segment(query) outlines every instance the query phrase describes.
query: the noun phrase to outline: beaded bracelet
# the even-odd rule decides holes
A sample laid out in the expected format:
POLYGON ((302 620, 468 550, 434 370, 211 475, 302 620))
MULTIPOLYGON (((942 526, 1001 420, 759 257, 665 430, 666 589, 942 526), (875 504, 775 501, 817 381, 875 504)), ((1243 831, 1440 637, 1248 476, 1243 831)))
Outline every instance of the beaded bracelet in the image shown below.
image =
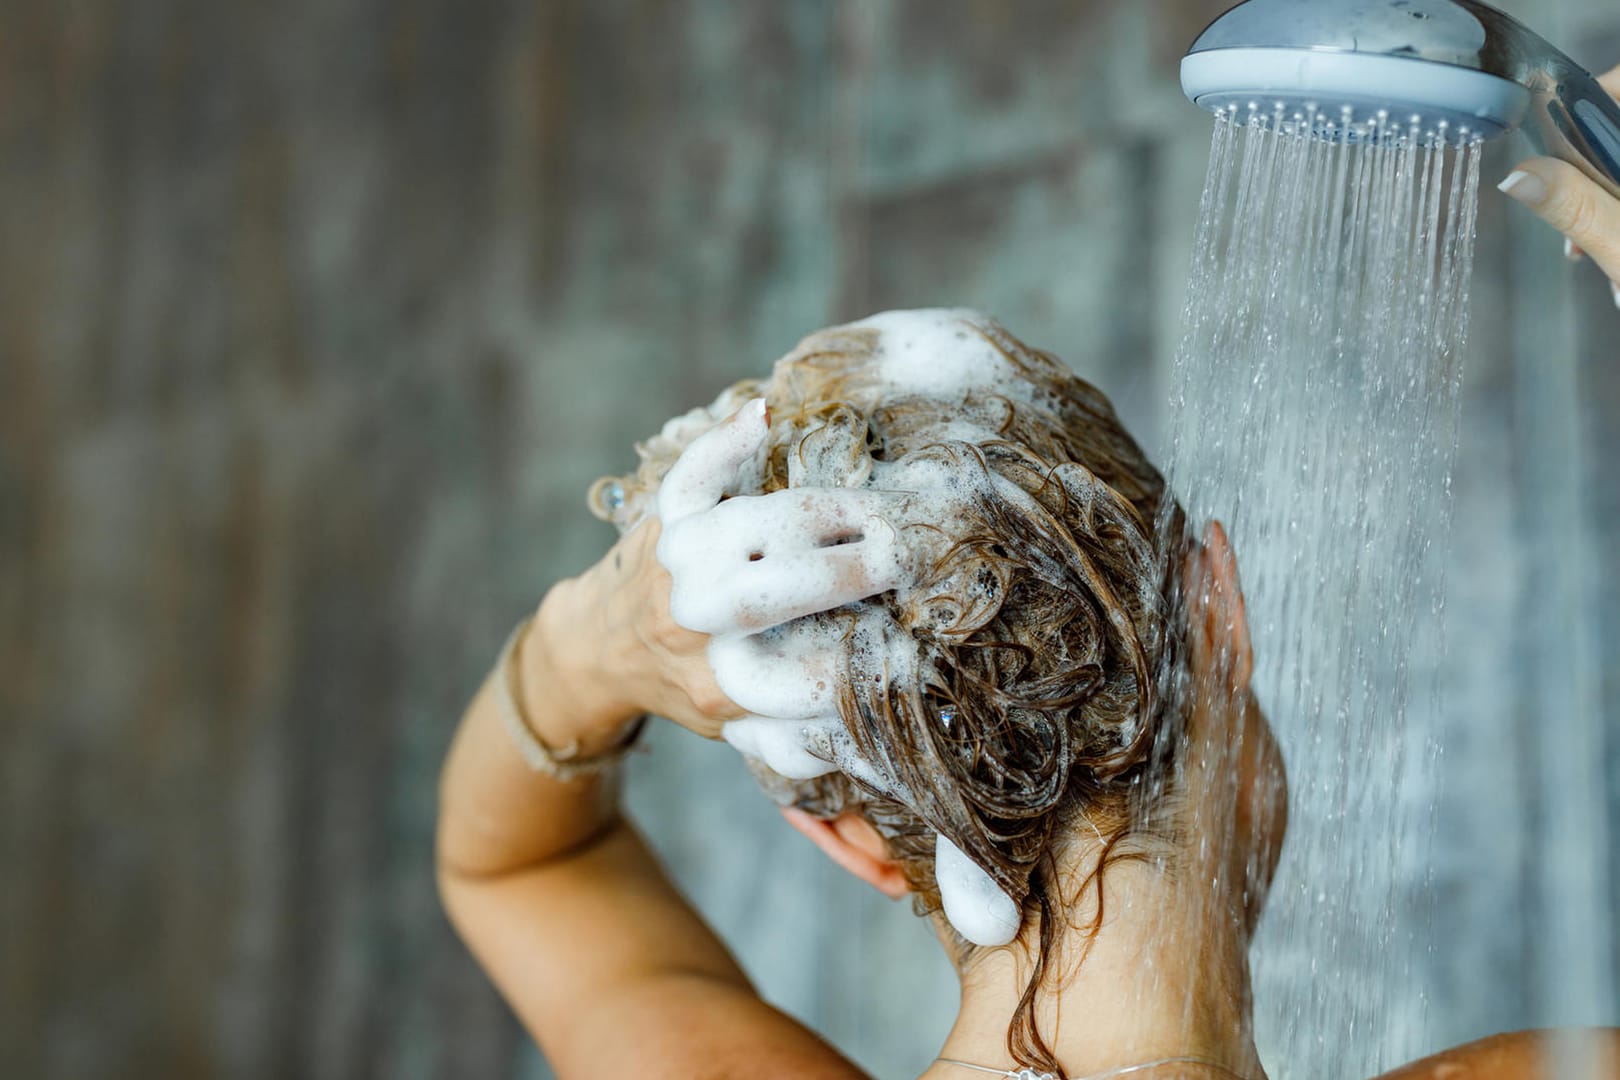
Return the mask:
POLYGON ((578 740, 559 750, 551 750, 539 738, 524 713, 516 654, 532 621, 532 614, 518 623, 509 636, 497 660, 495 674, 496 697, 505 727, 524 760, 533 770, 564 781, 597 775, 615 766, 634 745, 646 724, 647 717, 643 715, 633 723, 622 740, 614 747, 589 757, 580 757, 578 740))

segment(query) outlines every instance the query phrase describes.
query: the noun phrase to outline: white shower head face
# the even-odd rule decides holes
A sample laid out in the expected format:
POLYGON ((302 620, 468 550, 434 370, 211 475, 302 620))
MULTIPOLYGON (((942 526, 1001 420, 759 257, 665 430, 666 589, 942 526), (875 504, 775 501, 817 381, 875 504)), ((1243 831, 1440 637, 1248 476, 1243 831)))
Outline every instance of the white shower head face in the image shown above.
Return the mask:
POLYGON ((1243 47, 1190 53, 1182 62, 1182 87, 1190 99, 1207 110, 1241 117, 1252 114, 1306 124, 1329 137, 1348 129, 1353 139, 1412 132, 1454 143, 1494 138, 1518 128, 1529 108, 1532 94, 1520 84, 1477 70, 1406 57, 1295 48, 1243 47))

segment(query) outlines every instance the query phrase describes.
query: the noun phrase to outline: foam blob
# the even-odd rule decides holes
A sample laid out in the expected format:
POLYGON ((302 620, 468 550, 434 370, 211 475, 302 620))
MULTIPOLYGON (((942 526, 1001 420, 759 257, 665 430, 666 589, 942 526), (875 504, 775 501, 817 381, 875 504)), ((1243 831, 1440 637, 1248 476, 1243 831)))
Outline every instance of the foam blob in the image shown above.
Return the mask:
POLYGON ((874 355, 879 379, 892 391, 955 400, 972 391, 1005 393, 1027 401, 1033 388, 985 333, 994 331, 993 320, 969 308, 886 311, 851 324, 849 328, 877 330, 879 335, 874 355))
POLYGON ((991 877, 941 833, 936 842, 935 874, 945 914, 953 927, 966 939, 976 945, 993 947, 1009 944, 1016 936, 1022 922, 1018 906, 994 881, 991 877))

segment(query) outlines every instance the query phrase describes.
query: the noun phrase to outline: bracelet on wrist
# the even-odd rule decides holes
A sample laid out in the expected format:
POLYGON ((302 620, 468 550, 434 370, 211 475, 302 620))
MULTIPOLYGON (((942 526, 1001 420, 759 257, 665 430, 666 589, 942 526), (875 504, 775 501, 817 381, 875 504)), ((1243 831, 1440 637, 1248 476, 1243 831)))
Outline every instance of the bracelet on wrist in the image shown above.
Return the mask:
POLYGON ((532 615, 525 618, 513 629, 501 651, 494 670, 496 696, 503 722, 517 749, 531 769, 561 780, 572 780, 600 774, 615 767, 633 747, 646 725, 647 716, 643 715, 632 723, 621 740, 607 750, 588 756, 581 756, 578 740, 556 751, 543 742, 525 713, 517 655, 525 635, 533 620, 532 615))

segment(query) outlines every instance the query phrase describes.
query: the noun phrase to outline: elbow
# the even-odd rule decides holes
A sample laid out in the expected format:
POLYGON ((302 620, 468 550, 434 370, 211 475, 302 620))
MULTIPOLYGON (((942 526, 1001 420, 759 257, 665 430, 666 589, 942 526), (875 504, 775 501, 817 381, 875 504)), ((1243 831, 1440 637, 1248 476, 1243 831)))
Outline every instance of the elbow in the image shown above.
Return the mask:
POLYGON ((441 818, 441 823, 435 834, 434 865, 436 889, 441 906, 452 925, 460 932, 461 928, 457 917, 461 901, 466 895, 469 888, 474 887, 482 876, 461 865, 455 858, 441 818))
POLYGON ((498 834, 486 835, 450 820, 442 810, 435 841, 435 872, 439 891, 442 897, 451 889, 463 890, 496 883, 520 875, 565 867, 590 854, 624 828, 622 820, 616 816, 603 819, 565 835, 548 837, 545 844, 526 843, 498 834))
POLYGON ((473 944, 473 913, 480 909, 481 898, 492 894, 514 872, 509 868, 485 864, 470 858, 458 846, 452 833, 441 820, 435 839, 434 862, 435 885, 440 905, 448 921, 457 934, 471 948, 473 944))

